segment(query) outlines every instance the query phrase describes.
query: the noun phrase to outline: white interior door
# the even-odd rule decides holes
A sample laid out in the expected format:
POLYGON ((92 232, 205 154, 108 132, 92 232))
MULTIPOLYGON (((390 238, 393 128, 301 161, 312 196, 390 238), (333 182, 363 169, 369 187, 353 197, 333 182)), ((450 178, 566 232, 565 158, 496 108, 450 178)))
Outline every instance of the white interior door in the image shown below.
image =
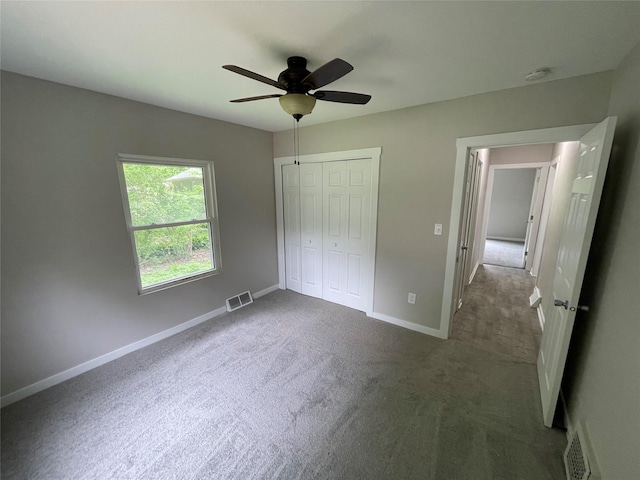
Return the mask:
POLYGON ((551 165, 549 170, 544 194, 543 207, 540 216, 540 225, 536 241, 533 262, 531 268, 531 275, 537 276, 542 256, 547 224, 551 209, 553 189, 557 169, 557 165, 551 165))
POLYGON ((477 155, 471 152, 467 166, 467 177, 465 187, 465 192, 462 222, 462 227, 459 245, 457 261, 457 274, 456 298, 455 311, 459 310, 462 306, 464 290, 466 283, 466 278, 465 269, 469 252, 469 244, 471 217, 473 209, 472 204, 474 196, 474 185, 475 187, 474 175, 476 171, 476 159, 477 155))
POLYGON ((299 165, 300 177, 300 200, 301 270, 301 293, 315 297, 322 298, 322 254, 323 236, 322 209, 323 175, 321 163, 308 163, 299 165))
POLYGON ((301 294, 302 290, 301 248, 300 219, 300 171, 298 165, 282 165, 282 181, 284 225, 285 269, 285 274, 286 288, 301 294))
POLYGON ((561 236, 557 258, 553 283, 553 295, 554 301, 544 312, 546 320, 541 342, 537 365, 543 412, 544 424, 549 427, 552 425, 570 340, 577 310, 579 297, 609 157, 616 120, 615 117, 609 117, 581 138, 568 211, 561 236))
POLYGON ((469 224, 467 234, 467 248, 466 255, 467 257, 463 272, 464 283, 463 284, 463 293, 466 286, 470 284, 470 275, 473 268, 472 261, 478 247, 476 244, 476 233, 480 187, 480 183, 482 175, 483 165, 477 153, 477 151, 474 160, 474 166, 471 198, 469 224))
POLYGON ((542 169, 538 168, 535 175, 529 214, 527 220, 527 225, 524 244, 522 262, 522 267, 526 270, 530 270, 532 255, 530 255, 530 251, 533 247, 532 243, 532 239, 534 235, 534 226, 537 231, 538 216, 536 213, 536 208, 538 205, 537 199, 539 191, 541 173, 542 169))
POLYGON ((327 300, 361 310, 366 310, 369 277, 368 258, 371 199, 371 160, 351 160, 323 163, 323 298, 327 300))

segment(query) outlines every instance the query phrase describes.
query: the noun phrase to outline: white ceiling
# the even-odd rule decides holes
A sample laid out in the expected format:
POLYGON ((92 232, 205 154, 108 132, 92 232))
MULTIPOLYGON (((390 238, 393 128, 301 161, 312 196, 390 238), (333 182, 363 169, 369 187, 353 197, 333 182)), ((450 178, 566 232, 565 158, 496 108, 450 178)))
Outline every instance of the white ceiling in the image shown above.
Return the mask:
POLYGON ((569 2, 549 1, 519 2, 456 1, 430 2, 378 1, 248 2, 133 1, 115 2, 1 2, 1 69, 270 131, 290 129, 293 121, 280 109, 277 98, 234 105, 227 100, 241 97, 278 93, 277 89, 222 69, 222 64, 234 64, 275 79, 286 66, 286 57, 296 54, 309 58, 309 71, 338 56, 352 64, 356 70, 325 88, 372 94, 373 99, 365 106, 318 102, 312 114, 300 120, 303 126, 525 85, 524 75, 535 67, 549 67, 552 73, 542 81, 555 80, 614 68, 640 39, 640 1, 569 2))

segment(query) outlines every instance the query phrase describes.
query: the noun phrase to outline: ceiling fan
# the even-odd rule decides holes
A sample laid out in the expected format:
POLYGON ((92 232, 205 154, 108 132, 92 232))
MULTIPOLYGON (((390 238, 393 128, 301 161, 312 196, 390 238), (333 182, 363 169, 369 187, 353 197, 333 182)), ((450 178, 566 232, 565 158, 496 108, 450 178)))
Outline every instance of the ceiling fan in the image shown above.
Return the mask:
POLYGON ((234 65, 223 65, 222 68, 272 86, 285 91, 285 94, 274 94, 243 98, 231 100, 232 103, 238 103, 273 98, 278 98, 283 110, 294 117, 298 122, 303 115, 311 114, 317 100, 353 104, 365 104, 371 99, 371 95, 349 92, 318 89, 337 80, 353 70, 352 66, 344 60, 337 58, 325 64, 312 72, 307 71, 307 61, 304 57, 292 56, 287 59, 287 68, 279 74, 277 81, 234 65))

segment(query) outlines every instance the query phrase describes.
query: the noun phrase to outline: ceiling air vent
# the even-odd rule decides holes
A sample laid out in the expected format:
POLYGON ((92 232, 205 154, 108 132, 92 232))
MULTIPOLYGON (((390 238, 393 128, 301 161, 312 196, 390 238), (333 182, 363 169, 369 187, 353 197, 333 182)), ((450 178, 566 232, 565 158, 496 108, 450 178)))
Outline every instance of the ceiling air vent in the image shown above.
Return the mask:
POLYGON ((253 302, 253 299, 249 290, 245 292, 240 294, 229 298, 226 301, 226 305, 228 313, 229 312, 236 310, 249 304, 253 302))
POLYGON ((578 425, 570 437, 567 447, 564 453, 564 460, 567 480, 586 480, 591 479, 591 470, 587 453, 586 442, 582 426, 579 422, 578 425))

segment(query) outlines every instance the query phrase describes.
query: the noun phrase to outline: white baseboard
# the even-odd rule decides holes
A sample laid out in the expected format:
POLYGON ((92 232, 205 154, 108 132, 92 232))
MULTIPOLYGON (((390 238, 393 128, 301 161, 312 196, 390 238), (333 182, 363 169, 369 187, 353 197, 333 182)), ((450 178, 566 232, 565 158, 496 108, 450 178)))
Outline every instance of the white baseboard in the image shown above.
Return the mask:
POLYGON ((468 281, 468 285, 470 285, 472 282, 476 274, 480 264, 480 262, 476 263, 469 277, 468 281))
POLYGON ((487 236, 486 238, 489 240, 498 240, 505 241, 520 242, 524 243, 526 239, 522 238, 505 237, 495 236, 487 236))
POLYGON ((544 313, 541 304, 539 304, 536 310, 537 310, 538 317, 542 331, 544 331, 545 319, 544 313))
MULTIPOLYGON (((193 327, 203 322, 219 316, 227 312, 226 307, 221 307, 178 325, 133 343, 101 356, 88 361, 64 371, 56 374, 1 397, 0 400, 0 407, 4 407, 53 386, 135 351, 150 345, 193 327)), ((253 294, 253 298, 258 298, 279 289, 278 285, 274 285, 253 294)))
POLYGON ((415 323, 403 320, 377 312, 372 312, 371 317, 376 319, 402 327, 411 330, 443 339, 447 339, 448 335, 440 330, 416 324, 415 323))
POLYGON ((278 284, 276 284, 271 286, 257 292, 253 293, 252 294, 253 298, 256 299, 273 292, 279 289, 280 288, 278 284))

